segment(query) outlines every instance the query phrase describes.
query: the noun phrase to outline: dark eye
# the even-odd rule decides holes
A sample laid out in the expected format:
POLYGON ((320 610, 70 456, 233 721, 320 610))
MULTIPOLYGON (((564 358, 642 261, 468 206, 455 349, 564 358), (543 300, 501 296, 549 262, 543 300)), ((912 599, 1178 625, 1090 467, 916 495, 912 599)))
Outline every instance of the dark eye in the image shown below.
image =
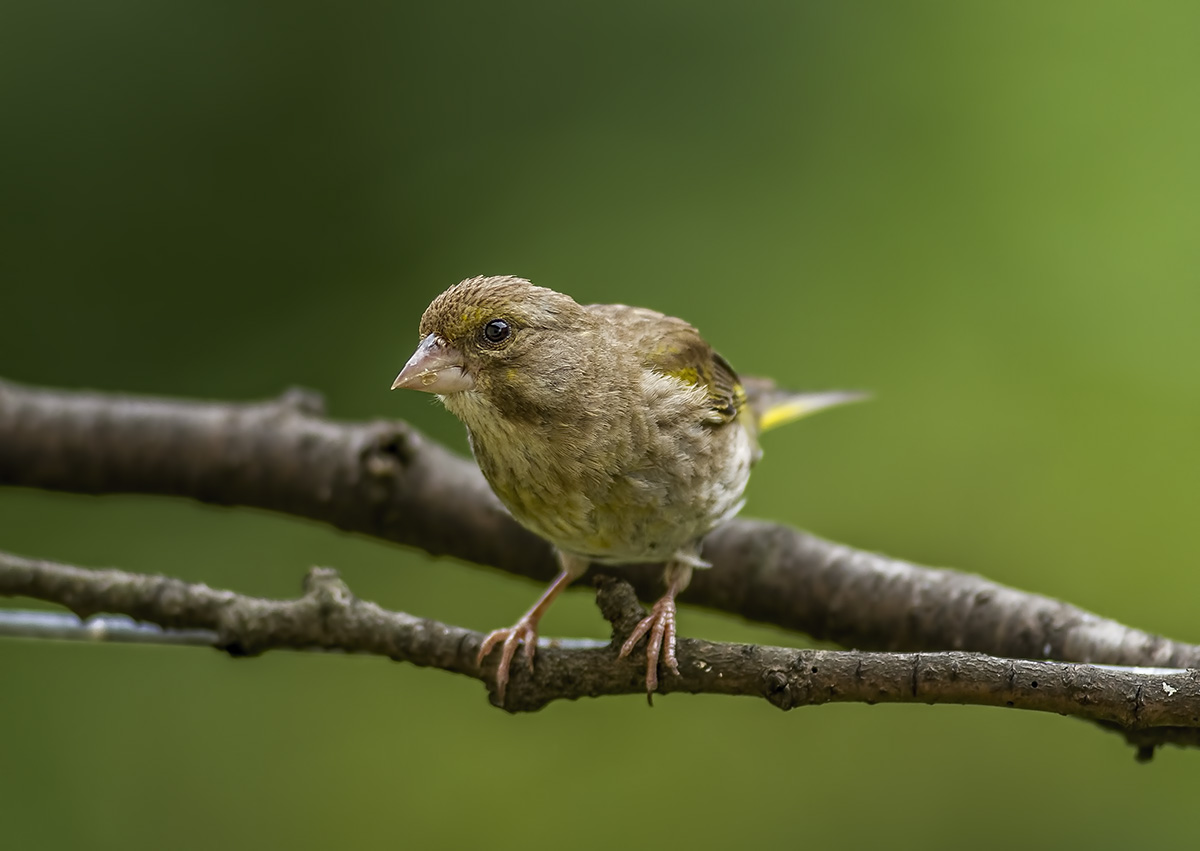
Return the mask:
POLYGON ((503 319, 493 319, 486 323, 483 329, 483 336, 488 343, 497 344, 504 342, 511 334, 511 329, 509 324, 503 319))

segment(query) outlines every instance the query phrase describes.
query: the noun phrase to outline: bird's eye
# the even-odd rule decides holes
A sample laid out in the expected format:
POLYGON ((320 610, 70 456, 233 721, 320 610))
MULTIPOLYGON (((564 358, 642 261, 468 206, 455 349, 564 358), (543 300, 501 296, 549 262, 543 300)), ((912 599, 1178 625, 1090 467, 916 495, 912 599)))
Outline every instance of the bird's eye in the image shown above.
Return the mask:
POLYGON ((483 332, 484 339, 489 343, 494 345, 499 344, 508 339, 511 334, 511 328, 508 322, 502 319, 492 319, 484 325, 483 332))

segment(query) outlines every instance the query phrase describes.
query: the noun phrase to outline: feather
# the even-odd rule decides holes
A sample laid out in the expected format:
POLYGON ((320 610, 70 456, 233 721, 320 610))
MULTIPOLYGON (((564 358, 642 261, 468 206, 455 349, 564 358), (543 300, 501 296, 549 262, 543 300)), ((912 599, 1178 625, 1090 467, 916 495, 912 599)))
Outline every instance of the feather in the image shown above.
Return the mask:
POLYGON ((748 376, 742 379, 749 405, 759 432, 766 431, 835 406, 863 401, 870 398, 870 394, 857 391, 831 391, 799 392, 778 388, 772 379, 748 376))
POLYGON ((705 341, 697 329, 684 320, 647 309, 615 304, 595 304, 586 306, 586 310, 620 326, 645 367, 693 386, 701 386, 707 394, 709 402, 708 423, 721 424, 734 421, 746 405, 746 394, 733 367, 705 341))

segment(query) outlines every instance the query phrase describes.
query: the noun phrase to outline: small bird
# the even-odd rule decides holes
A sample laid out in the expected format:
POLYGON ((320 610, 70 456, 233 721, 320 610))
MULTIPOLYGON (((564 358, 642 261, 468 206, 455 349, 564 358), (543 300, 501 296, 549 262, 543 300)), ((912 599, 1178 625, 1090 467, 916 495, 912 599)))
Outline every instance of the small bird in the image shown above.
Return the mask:
POLYGON ((555 546, 561 570, 550 586, 514 626, 490 632, 478 653, 479 664, 498 645, 502 649, 495 677, 498 700, 503 704, 511 664, 520 644, 532 671, 539 622, 555 598, 593 563, 664 563, 665 592, 620 648, 623 658, 648 634, 646 684, 648 698, 657 690, 659 660, 676 675, 676 597, 688 586, 694 569, 710 566, 700 556, 702 537, 741 510, 750 470, 759 458, 758 432, 826 408, 865 397, 852 392, 789 393, 765 379, 742 379, 688 322, 647 309, 616 304, 581 305, 568 296, 509 275, 462 280, 434 299, 420 320, 420 344, 391 386, 433 393, 465 424, 476 461, 496 495, 519 523, 555 546))

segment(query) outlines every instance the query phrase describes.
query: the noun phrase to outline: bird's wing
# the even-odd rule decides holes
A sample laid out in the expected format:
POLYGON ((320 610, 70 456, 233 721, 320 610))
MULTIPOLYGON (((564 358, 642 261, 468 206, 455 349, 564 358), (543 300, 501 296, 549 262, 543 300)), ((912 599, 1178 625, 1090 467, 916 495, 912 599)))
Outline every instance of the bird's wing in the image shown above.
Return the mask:
POLYGON ((738 376, 728 362, 713 349, 693 326, 683 320, 647 309, 620 305, 588 305, 586 309, 621 326, 623 336, 630 341, 640 355, 644 366, 692 385, 705 387, 709 401, 709 421, 718 424, 733 421, 745 407, 746 395, 738 376))

